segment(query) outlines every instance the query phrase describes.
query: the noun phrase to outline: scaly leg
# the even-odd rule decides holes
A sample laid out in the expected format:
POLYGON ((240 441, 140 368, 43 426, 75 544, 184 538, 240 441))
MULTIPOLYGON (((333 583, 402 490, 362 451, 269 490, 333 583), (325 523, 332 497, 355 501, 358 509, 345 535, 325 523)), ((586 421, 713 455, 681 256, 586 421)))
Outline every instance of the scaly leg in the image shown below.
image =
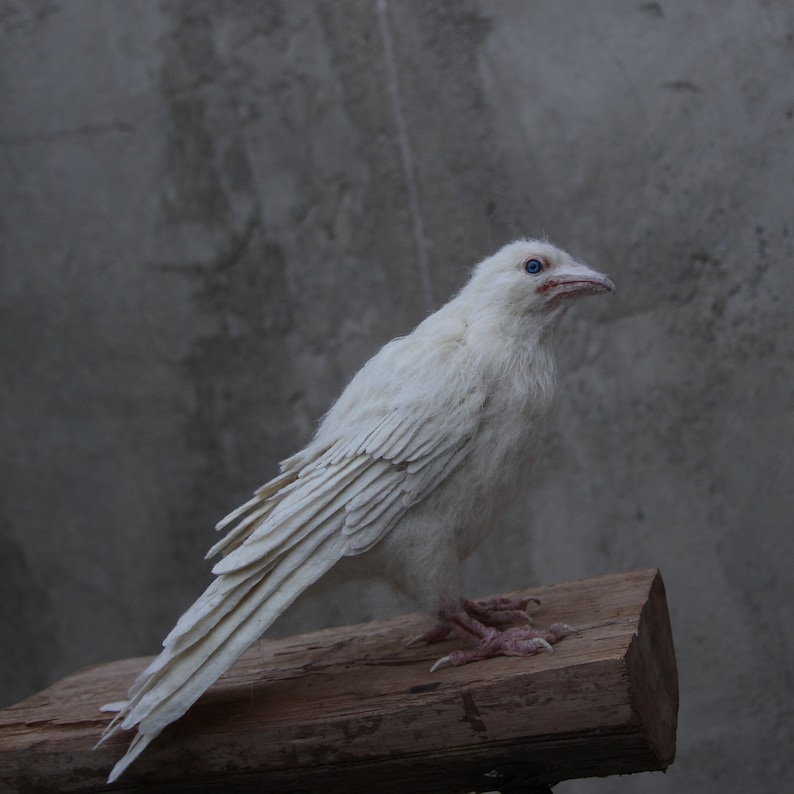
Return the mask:
POLYGON ((497 598, 478 602, 463 600, 458 604, 442 607, 439 611, 439 621, 408 644, 413 645, 423 642, 430 644, 444 639, 453 633, 468 641, 471 647, 453 652, 439 659, 431 668, 431 672, 442 668, 463 665, 467 663, 500 655, 515 656, 525 656, 532 655, 542 650, 552 652, 552 644, 575 631, 568 625, 557 623, 540 630, 532 628, 529 616, 525 610, 530 601, 540 602, 536 599, 530 598, 515 600, 497 598), (528 625, 500 630, 489 624, 503 625, 518 620, 525 621, 528 625))
POLYGON ((442 641, 455 629, 455 624, 451 618, 462 613, 474 619, 474 621, 485 626, 504 626, 519 622, 532 626, 532 620, 526 609, 530 602, 540 605, 540 600, 533 597, 510 599, 503 597, 498 597, 477 601, 463 599, 458 603, 446 603, 439 611, 439 620, 431 627, 409 641, 409 647, 422 643, 431 644, 442 641))

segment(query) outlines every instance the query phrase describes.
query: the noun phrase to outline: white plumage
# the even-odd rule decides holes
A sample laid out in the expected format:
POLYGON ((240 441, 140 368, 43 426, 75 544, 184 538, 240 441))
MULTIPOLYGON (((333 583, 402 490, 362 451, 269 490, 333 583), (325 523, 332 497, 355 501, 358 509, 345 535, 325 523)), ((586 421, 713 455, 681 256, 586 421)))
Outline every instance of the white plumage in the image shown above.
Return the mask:
MULTIPOLYGON (((549 332, 571 298, 614 290, 610 281, 546 242, 523 239, 506 246, 477 266, 469 282, 451 301, 420 324, 410 335, 391 341, 360 370, 325 417, 309 446, 281 464, 281 474, 257 490, 253 498, 217 524, 229 530, 207 555, 225 554, 212 570, 217 578, 185 613, 163 643, 165 649, 137 679, 102 739, 121 728, 138 730, 124 757, 115 765, 108 782, 114 781, 166 725, 179 718, 306 588, 344 558, 355 558, 358 571, 383 576, 461 633, 473 631, 458 589, 458 566, 490 528, 501 507, 512 497, 523 464, 532 460, 531 436, 551 399, 555 374, 549 332)), ((475 621, 474 640, 487 630, 489 642, 502 635, 501 644, 446 663, 461 663, 495 653, 535 652, 546 640, 527 639, 541 633, 525 630, 520 643, 475 621)))

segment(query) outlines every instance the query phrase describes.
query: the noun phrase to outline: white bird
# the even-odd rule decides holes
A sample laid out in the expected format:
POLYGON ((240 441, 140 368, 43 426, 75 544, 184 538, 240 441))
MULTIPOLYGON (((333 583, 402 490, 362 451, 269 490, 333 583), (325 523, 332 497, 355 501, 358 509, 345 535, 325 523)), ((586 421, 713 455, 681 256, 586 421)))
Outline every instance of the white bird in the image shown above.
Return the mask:
POLYGON ((410 335, 392 340, 362 367, 324 418, 307 448, 282 462, 280 475, 257 490, 254 497, 217 524, 218 530, 234 525, 206 556, 226 555, 212 568, 216 578, 165 638, 163 651, 134 682, 127 700, 104 708, 119 711, 99 742, 120 729, 137 728, 137 734, 108 777, 112 783, 166 726, 180 717, 306 588, 340 562, 366 574, 382 576, 437 617, 439 622, 417 639, 432 642, 453 632, 468 639, 470 647, 440 659, 433 669, 500 654, 525 655, 544 649, 571 630, 559 623, 539 632, 528 625, 499 630, 493 626, 525 618, 526 601, 471 602, 460 598, 459 564, 488 532, 501 509, 514 496, 524 465, 533 459, 533 435, 551 401, 555 367, 549 336, 555 322, 575 297, 615 291, 611 281, 545 241, 519 239, 477 265, 469 281, 453 299, 422 322, 410 335))

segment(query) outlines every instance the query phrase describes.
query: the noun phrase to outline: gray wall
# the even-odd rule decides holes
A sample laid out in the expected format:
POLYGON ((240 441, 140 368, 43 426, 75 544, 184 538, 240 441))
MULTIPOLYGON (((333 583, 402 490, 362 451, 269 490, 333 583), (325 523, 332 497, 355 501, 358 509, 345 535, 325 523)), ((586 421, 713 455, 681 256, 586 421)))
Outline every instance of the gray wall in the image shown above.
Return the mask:
MULTIPOLYGON (((155 652, 163 635, 209 579, 203 553, 213 540, 211 527, 310 437, 314 423, 358 366, 386 340, 408 329, 461 285, 471 264, 514 236, 544 234, 615 278, 619 296, 582 304, 568 315, 559 338, 560 392, 542 460, 515 509, 466 568, 470 595, 647 566, 661 566, 668 589, 681 678, 679 756, 670 773, 561 785, 559 791, 779 791, 792 771, 792 493, 794 482, 792 287, 794 283, 794 9, 791 2, 413 2, 163 2, 6 0, 0 4, 0 173, 2 429, 0 539, 0 702, 12 703, 86 663, 155 652)), ((368 618, 406 607, 378 588, 345 584, 291 612, 281 632, 368 618)))

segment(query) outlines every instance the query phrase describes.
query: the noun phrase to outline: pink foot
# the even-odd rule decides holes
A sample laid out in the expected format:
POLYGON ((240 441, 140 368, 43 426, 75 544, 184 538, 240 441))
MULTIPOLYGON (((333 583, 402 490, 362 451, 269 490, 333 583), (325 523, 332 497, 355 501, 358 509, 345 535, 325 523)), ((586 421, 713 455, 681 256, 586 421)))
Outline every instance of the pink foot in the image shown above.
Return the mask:
POLYGON ((543 630, 537 630, 530 627, 515 627, 500 631, 494 628, 481 625, 479 630, 471 631, 467 626, 466 630, 474 641, 473 647, 467 649, 455 651, 439 659, 431 668, 431 672, 448 667, 465 665, 470 662, 494 657, 499 655, 514 656, 528 656, 543 651, 553 652, 552 645, 562 638, 576 631, 565 624, 556 623, 543 630))
POLYGON ((422 643, 431 644, 442 641, 448 637, 456 628, 454 621, 445 616, 465 614, 479 624, 486 626, 503 626, 519 622, 532 626, 532 620, 526 609, 530 602, 540 605, 540 599, 529 597, 517 599, 508 599, 504 597, 497 597, 478 601, 463 599, 458 606, 444 609, 440 620, 431 627, 408 642, 409 647, 422 643))
POLYGON ((431 668, 431 672, 447 667, 464 665, 472 661, 485 659, 500 655, 513 656, 527 656, 543 651, 553 652, 552 645, 575 630, 566 624, 556 623, 545 629, 533 629, 526 608, 530 601, 540 603, 537 599, 531 598, 512 600, 501 597, 477 602, 462 600, 458 604, 445 606, 439 611, 439 621, 430 628, 410 641, 409 646, 422 642, 428 644, 441 641, 453 633, 468 641, 471 647, 453 652, 439 659, 431 668), (500 630, 486 623, 500 625, 521 620, 529 625, 500 630))
POLYGON ((519 599, 507 599, 505 596, 477 601, 463 600, 463 607, 469 616, 487 625, 507 625, 518 622, 524 622, 531 626, 532 620, 526 609, 530 602, 540 606, 540 600, 534 597, 527 597, 519 599))

